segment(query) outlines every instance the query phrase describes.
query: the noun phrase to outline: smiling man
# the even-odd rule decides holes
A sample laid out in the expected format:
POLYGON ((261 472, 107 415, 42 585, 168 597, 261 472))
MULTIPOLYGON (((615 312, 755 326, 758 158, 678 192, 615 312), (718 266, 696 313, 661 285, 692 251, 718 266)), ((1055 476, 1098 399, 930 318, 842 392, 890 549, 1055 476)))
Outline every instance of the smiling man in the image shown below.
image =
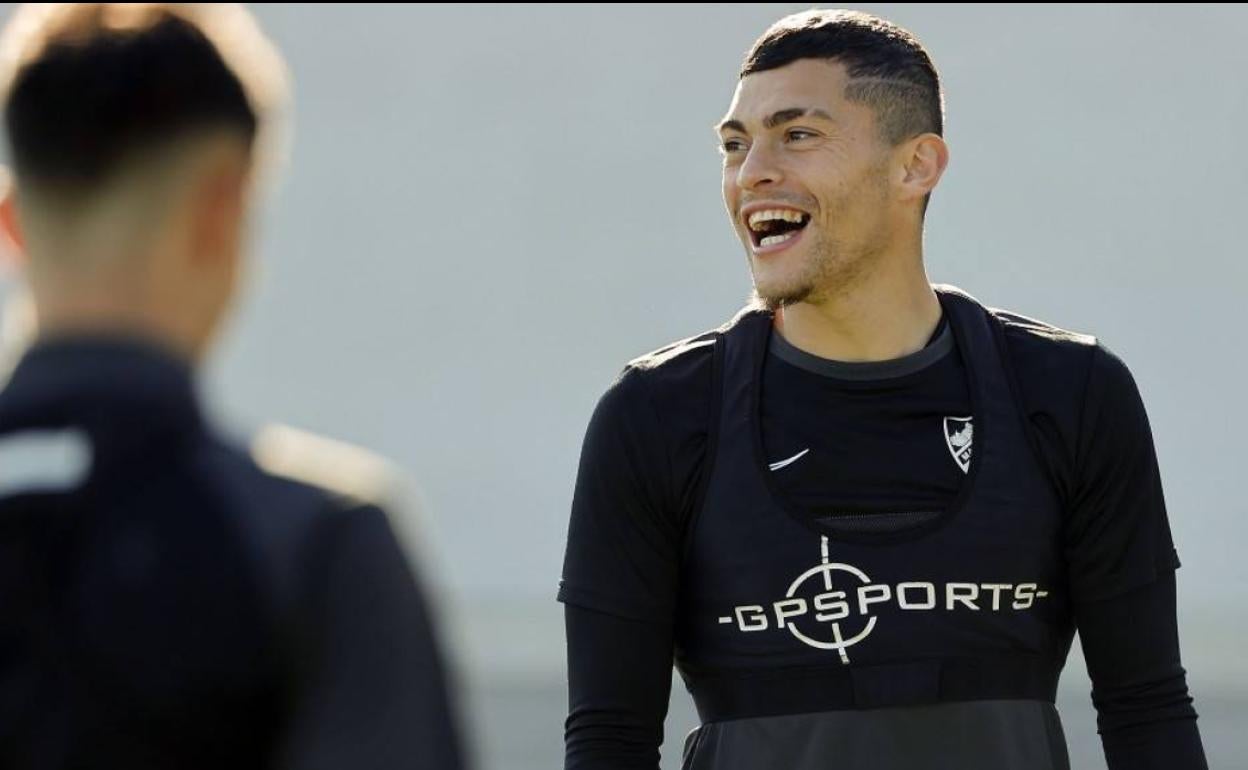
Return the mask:
POLYGON ((930 284, 923 265, 922 236, 927 202, 948 164, 939 76, 926 51, 908 31, 862 13, 811 11, 780 20, 748 52, 729 111, 719 126, 726 210, 746 250, 757 301, 719 329, 669 346, 632 362, 602 399, 589 426, 576 487, 560 596, 566 606, 570 690, 566 768, 657 768, 673 660, 692 694, 703 724, 686 740, 684 767, 711 769, 1059 770, 1070 766, 1053 695, 1076 629, 1080 631, 1110 769, 1206 767, 1178 649, 1173 548, 1147 416, 1127 367, 1093 338, 983 306, 960 290, 930 284))

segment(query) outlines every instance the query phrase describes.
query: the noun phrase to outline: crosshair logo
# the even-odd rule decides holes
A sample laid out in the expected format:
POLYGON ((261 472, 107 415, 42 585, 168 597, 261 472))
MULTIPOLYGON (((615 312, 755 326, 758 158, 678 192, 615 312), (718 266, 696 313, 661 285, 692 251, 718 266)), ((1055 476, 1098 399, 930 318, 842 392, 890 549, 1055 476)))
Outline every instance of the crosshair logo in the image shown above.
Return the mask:
POLYGON ((849 662, 847 649, 866 638, 875 626, 877 619, 874 615, 865 615, 865 625, 856 633, 846 638, 840 621, 850 616, 849 607, 845 600, 846 590, 836 590, 834 583, 834 574, 840 572, 844 581, 852 580, 850 585, 854 590, 871 586, 871 580, 864 572, 850 565, 829 562, 828 543, 826 536, 822 541, 822 563, 809 569, 793 581, 786 594, 786 600, 801 608, 805 616, 805 600, 798 593, 809 593, 809 589, 802 590, 808 581, 822 583, 822 591, 814 597, 815 623, 829 623, 830 639, 824 640, 815 638, 819 632, 813 630, 811 636, 801 630, 796 622, 789 621, 785 625, 795 638, 812 647, 828 650, 837 650, 844 664, 849 662))

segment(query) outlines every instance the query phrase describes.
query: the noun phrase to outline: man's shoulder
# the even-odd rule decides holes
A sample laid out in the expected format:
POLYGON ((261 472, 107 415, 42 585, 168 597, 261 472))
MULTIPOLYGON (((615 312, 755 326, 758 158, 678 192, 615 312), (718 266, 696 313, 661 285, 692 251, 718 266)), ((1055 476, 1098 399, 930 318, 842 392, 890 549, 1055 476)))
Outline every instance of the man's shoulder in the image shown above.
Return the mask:
POLYGON ((633 377, 659 383, 660 387, 677 387, 703 384, 703 378, 709 378, 715 347, 720 344, 723 336, 739 325, 744 318, 759 311, 754 305, 747 305, 718 327, 675 341, 632 359, 625 367, 621 377, 633 377))
POLYGON ((398 496, 401 476, 387 461, 365 449, 284 425, 270 424, 258 429, 248 443, 241 446, 214 436, 204 443, 191 460, 192 471, 205 489, 210 489, 245 527, 299 529, 337 515, 368 509, 388 510, 398 496))
POLYGON ((715 347, 722 344, 722 338, 738 321, 744 315, 745 310, 731 320, 715 328, 670 343, 634 358, 625 365, 611 390, 628 394, 630 399, 647 397, 663 412, 686 407, 691 402, 705 402, 709 398, 713 375, 713 364, 715 347))
MULTIPOLYGON (((362 448, 284 425, 268 424, 256 431, 248 443, 236 444, 212 435, 196 452, 191 464, 197 483, 216 503, 219 512, 245 545, 261 589, 277 611, 298 613, 300 598, 324 585, 323 579, 337 559, 361 559, 361 543, 378 544, 395 541, 402 556, 422 562, 427 553, 420 543, 419 511, 409 505, 404 476, 385 459, 362 448)), ((376 551, 371 559, 393 559, 394 551, 376 551)))
POLYGON ((718 330, 713 330, 679 340, 668 344, 634 358, 625 365, 622 376, 638 376, 648 380, 678 379, 690 371, 709 365, 718 336, 718 330))
POLYGON ((386 459, 361 447, 284 425, 269 423, 255 433, 246 452, 246 460, 271 485, 286 489, 290 495, 323 501, 322 507, 339 511, 368 507, 385 508, 394 502, 400 483, 400 474, 386 459))
POLYGON ((1060 422, 1064 423, 1076 419, 1081 410, 1093 372, 1112 367, 1126 372, 1126 368, 1119 358, 1105 349, 1098 338, 1091 334, 1075 331, 1013 311, 994 308, 989 311, 1002 324, 1008 358, 1015 372, 1028 412, 1063 416, 1060 422))
POLYGON ((1019 348, 1029 352, 1046 353, 1059 356, 1071 356, 1086 355, 1089 348, 1094 347, 1099 343, 1094 335, 1070 330, 1014 311, 998 308, 990 308, 989 311, 1002 325, 1011 348, 1019 348))
POLYGON ((1043 376, 1065 380, 1076 379, 1083 384, 1091 366, 1109 359, 1121 365, 1120 360, 1106 349, 1099 338, 1092 334, 1073 330, 1014 311, 994 308, 989 311, 1002 324, 1008 355, 1021 375, 1043 376))
POLYGON ((338 537, 343 533, 380 524, 402 530, 405 547, 419 552, 415 528, 419 512, 411 507, 404 476, 385 459, 362 448, 284 425, 270 424, 257 430, 248 445, 239 446, 213 438, 198 453, 192 464, 198 481, 214 496, 240 532, 259 549, 270 570, 278 574, 294 574, 300 570, 297 561, 308 544, 338 537))
POLYGON ((634 422, 639 419, 648 422, 658 419, 664 433, 681 441, 692 433, 704 434, 711 409, 715 348, 722 343, 722 337, 740 319, 739 315, 718 327, 667 344, 634 358, 626 364, 601 399, 596 413, 599 419, 616 426, 634 422))

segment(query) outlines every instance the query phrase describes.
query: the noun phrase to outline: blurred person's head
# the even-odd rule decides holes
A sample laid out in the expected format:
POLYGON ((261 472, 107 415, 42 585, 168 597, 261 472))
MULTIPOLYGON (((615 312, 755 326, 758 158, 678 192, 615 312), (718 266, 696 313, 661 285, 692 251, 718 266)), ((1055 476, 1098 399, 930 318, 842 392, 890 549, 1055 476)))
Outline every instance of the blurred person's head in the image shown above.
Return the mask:
POLYGON ((816 303, 845 291, 875 272, 921 269, 922 226, 928 199, 947 163, 948 153, 943 138, 943 101, 938 73, 925 49, 912 34, 890 22, 859 12, 814 10, 791 15, 773 24, 747 52, 729 111, 719 127, 723 157, 723 197, 737 233, 746 248, 758 298, 772 309, 799 302, 816 303))
POLYGON ((18 9, 0 40, 0 72, 12 172, 0 212, 3 229, 21 256, 41 336, 86 333, 130 333, 150 337, 190 359, 200 358, 220 323, 238 284, 254 179, 285 88, 283 64, 246 10, 236 5, 112 4, 30 4, 18 9))

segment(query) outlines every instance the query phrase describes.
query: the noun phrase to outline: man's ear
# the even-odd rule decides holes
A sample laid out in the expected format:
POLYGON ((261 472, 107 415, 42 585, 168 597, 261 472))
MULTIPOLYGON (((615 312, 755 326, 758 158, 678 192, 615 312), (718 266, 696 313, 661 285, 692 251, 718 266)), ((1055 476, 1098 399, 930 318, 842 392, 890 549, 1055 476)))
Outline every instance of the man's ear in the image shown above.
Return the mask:
POLYGON ((223 161, 208 168, 193 194, 192 258, 198 261, 219 259, 233 255, 237 250, 245 213, 246 197, 249 179, 246 167, 238 163, 223 161))
POLYGON ((25 259, 24 240, 18 218, 16 192, 12 172, 6 167, 0 166, 0 265, 13 266, 22 264, 25 259))
POLYGON ((937 185, 949 161, 949 149, 943 138, 933 133, 923 133, 902 145, 902 166, 903 170, 900 181, 903 199, 907 200, 924 198, 932 192, 937 185))

